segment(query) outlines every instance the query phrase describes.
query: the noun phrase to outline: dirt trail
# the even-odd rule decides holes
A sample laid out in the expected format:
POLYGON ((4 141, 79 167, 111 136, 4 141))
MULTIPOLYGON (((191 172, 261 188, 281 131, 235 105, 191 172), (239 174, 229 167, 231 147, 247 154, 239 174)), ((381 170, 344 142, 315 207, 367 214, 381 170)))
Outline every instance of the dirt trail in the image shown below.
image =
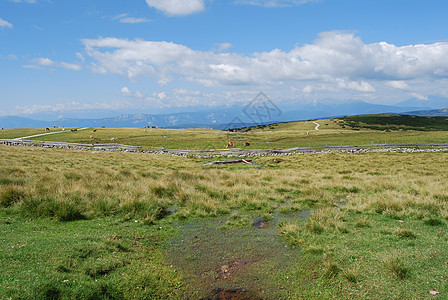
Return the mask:
POLYGON ((317 126, 313 129, 318 130, 319 130, 320 124, 316 122, 313 121, 312 123, 313 123, 317 126))
MULTIPOLYGON (((33 138, 36 137, 49 135, 54 134, 66 132, 67 131, 60 131, 50 132, 39 134, 29 136, 21 137, 13 139, 14 140, 20 140, 29 138, 33 138)), ((78 131, 88 129, 88 127, 83 127, 85 128, 81 128, 77 129, 78 131)))

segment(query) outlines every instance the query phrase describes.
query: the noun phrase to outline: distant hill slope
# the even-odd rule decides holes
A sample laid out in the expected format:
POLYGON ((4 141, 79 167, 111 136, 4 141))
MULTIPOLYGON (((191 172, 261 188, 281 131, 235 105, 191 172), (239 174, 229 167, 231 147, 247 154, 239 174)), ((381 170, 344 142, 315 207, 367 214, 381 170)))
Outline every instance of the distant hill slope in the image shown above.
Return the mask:
POLYGON ((45 121, 34 120, 32 119, 22 117, 8 116, 3 116, 5 117, 0 117, 0 127, 3 128, 44 128, 53 126, 53 122, 45 121))
POLYGON ((448 116, 448 108, 442 108, 444 109, 426 110, 416 111, 406 112, 405 114, 409 115, 422 116, 448 116))
POLYGON ((354 129, 361 128, 376 130, 407 130, 430 131, 448 131, 448 117, 424 117, 409 115, 361 115, 359 116, 352 116, 340 118, 341 122, 341 125, 350 127, 354 129))

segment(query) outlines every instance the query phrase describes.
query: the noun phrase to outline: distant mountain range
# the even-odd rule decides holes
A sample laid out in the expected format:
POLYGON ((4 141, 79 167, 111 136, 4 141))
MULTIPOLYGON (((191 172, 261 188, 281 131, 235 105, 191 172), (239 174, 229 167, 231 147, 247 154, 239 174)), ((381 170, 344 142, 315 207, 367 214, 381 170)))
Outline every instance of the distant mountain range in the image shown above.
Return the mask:
POLYGON ((448 116, 447 109, 443 108, 448 106, 448 98, 433 97, 426 101, 411 99, 394 106, 373 104, 361 101, 353 101, 342 103, 334 103, 327 101, 299 105, 278 107, 272 102, 251 103, 248 107, 237 106, 222 108, 206 111, 163 114, 123 114, 115 117, 99 118, 62 118, 52 121, 33 120, 29 118, 10 116, 0 117, 0 128, 39 128, 56 126, 73 127, 105 127, 112 128, 153 126, 171 128, 202 128, 225 129, 280 122, 306 120, 366 114, 391 113, 397 113, 424 116, 448 116))

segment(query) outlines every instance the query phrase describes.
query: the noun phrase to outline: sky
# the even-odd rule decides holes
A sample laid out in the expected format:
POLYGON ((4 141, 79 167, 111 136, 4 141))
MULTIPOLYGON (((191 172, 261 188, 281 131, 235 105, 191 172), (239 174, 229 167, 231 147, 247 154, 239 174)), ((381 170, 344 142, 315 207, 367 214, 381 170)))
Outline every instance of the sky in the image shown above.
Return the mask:
POLYGON ((0 115, 35 116, 67 116, 76 112, 130 112, 153 113, 201 109, 245 104, 262 91, 278 104, 297 104, 323 100, 338 102, 358 100, 380 104, 396 104, 411 98, 426 101, 430 96, 448 97, 448 0, 174 0, 135 0, 131 1, 99 0, 0 0, 0 115))

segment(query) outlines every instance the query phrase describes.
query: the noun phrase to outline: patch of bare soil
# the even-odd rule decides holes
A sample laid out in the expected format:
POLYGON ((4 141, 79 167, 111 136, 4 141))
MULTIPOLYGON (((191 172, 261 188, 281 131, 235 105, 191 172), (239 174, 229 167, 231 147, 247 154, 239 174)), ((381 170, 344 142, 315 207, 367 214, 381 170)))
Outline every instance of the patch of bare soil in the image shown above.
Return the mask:
POLYGON ((230 265, 222 265, 220 269, 219 274, 218 280, 224 280, 229 278, 237 271, 253 263, 254 262, 248 261, 239 260, 230 265))

